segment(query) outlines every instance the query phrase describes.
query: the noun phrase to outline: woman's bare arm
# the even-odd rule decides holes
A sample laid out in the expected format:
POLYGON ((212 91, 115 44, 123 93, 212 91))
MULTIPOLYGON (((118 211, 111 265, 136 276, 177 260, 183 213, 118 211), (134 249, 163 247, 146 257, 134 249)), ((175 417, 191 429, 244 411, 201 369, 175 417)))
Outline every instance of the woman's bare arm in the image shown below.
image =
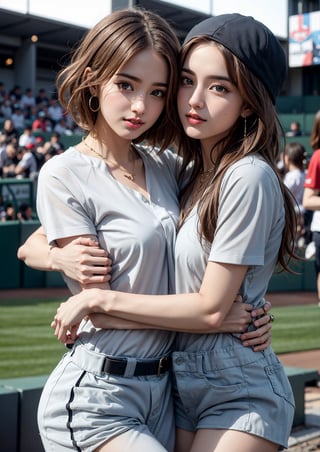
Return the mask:
POLYGON ((319 190, 314 189, 307 187, 304 189, 303 202, 303 206, 305 209, 314 210, 320 210, 320 203, 319 190))
MULTIPOLYGON (((107 282, 110 278, 111 263, 104 250, 100 249, 94 237, 83 237, 69 238, 59 241, 59 247, 50 247, 47 243, 47 239, 42 226, 30 236, 25 243, 19 248, 18 255, 28 265, 43 270, 63 271, 69 277, 76 280, 84 287, 92 287, 107 282)), ((190 329, 190 332, 206 332, 210 333, 221 332, 243 333, 252 321, 250 310, 252 306, 241 303, 233 303, 220 328, 213 328, 207 331, 190 329)), ((95 326, 100 328, 127 329, 159 329, 159 326, 141 322, 118 318, 98 313, 90 315, 95 326)), ((264 347, 271 336, 269 320, 269 315, 264 315, 265 311, 261 310, 256 316, 264 316, 260 319, 255 321, 257 330, 243 335, 243 340, 248 347, 253 345, 264 347)))
POLYGON ((24 244, 20 246, 17 253, 17 257, 25 262, 26 265, 32 268, 40 270, 57 270, 53 266, 52 260, 50 255, 51 247, 48 245, 45 233, 42 227, 40 227, 30 235, 27 239, 24 244))
MULTIPOLYGON (((59 307, 53 323, 55 333, 60 340, 64 341, 66 329, 69 325, 76 324, 85 316, 94 313, 102 313, 132 321, 141 322, 153 328, 192 332, 218 332, 231 330, 223 328, 223 321, 229 312, 232 302, 228 302, 229 299, 235 299, 243 278, 247 269, 243 266, 224 264, 218 264, 211 262, 208 265, 205 277, 199 293, 170 295, 140 295, 111 291, 88 291, 71 298, 59 307)), ((266 315, 266 323, 270 320, 270 316, 266 315)), ((247 340, 253 337, 247 335, 247 340)))
MULTIPOLYGON (((270 302, 266 302, 263 308, 254 311, 254 318, 258 318, 252 322, 256 329, 252 331, 241 334, 240 338, 244 346, 248 347, 252 347, 254 351, 264 351, 271 343, 271 324, 269 312, 271 306, 270 302)), ((232 306, 223 323, 220 329, 216 331, 212 330, 206 333, 219 333, 223 332, 234 333, 240 333, 246 330, 248 326, 252 321, 252 311, 246 309, 252 306, 243 303, 235 302, 232 306)), ((94 313, 89 316, 93 324, 96 328, 109 329, 158 329, 158 327, 153 327, 145 324, 117 318, 102 314, 94 313)), ((51 327, 55 328, 55 322, 53 322, 51 327)))
POLYGON ((76 280, 82 285, 89 285, 93 284, 104 283, 110 280, 111 265, 111 261, 104 250, 100 248, 94 236, 81 236, 72 238, 68 238, 67 242, 60 241, 57 246, 49 246, 47 240, 44 229, 40 227, 34 233, 30 235, 26 241, 18 250, 18 258, 24 261, 27 266, 40 270, 51 271, 60 271, 72 279, 76 280))

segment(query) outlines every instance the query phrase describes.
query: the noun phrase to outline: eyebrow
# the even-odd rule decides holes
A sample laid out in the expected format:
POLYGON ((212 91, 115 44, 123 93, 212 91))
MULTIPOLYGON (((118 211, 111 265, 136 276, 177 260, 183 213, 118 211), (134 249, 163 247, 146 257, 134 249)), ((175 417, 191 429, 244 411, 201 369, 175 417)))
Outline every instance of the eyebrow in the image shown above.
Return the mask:
MULTIPOLYGON (((121 77, 125 77, 134 81, 141 83, 142 81, 141 79, 137 77, 130 74, 124 73, 116 73, 115 76, 121 77)), ((162 86, 167 88, 168 87, 168 83, 160 82, 155 82, 151 84, 154 86, 162 86)))
MULTIPOLYGON (((219 80, 226 81, 232 83, 229 77, 225 76, 217 75, 210 75, 206 78, 214 80, 219 80)), ((189 69, 183 67, 181 70, 181 71, 194 76, 196 75, 195 72, 189 69)))

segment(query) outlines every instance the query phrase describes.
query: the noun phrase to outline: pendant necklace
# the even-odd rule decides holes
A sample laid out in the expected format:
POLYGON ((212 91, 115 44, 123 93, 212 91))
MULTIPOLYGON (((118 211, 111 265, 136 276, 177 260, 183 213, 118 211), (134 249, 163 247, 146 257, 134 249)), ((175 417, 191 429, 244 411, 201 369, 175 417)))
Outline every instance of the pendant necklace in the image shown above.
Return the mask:
POLYGON ((208 170, 204 171, 203 170, 200 174, 199 179, 199 183, 198 192, 202 191, 206 182, 207 182, 208 176, 213 172, 215 168, 214 167, 208 170))
MULTIPOLYGON (((123 172, 123 176, 130 181, 133 182, 135 181, 135 158, 133 149, 130 147, 133 156, 132 165, 132 171, 128 173, 128 170, 123 167, 122 167, 116 162, 109 162, 109 164, 113 163, 119 166, 119 169, 123 172)), ((107 165, 108 166, 108 159, 98 152, 87 143, 85 139, 84 138, 83 142, 88 149, 93 153, 102 159, 107 165)))

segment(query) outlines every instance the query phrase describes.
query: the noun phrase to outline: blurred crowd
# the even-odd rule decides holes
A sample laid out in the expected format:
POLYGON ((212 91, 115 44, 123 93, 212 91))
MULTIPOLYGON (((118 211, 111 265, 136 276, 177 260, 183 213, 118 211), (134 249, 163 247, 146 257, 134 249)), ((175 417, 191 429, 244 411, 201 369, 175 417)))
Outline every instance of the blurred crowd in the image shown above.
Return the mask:
POLYGON ((278 163, 278 168, 279 172, 282 177, 285 184, 290 190, 296 201, 295 209, 297 216, 297 232, 296 239, 298 247, 302 248, 310 242, 310 226, 312 218, 312 212, 305 209, 303 205, 304 186, 308 165, 308 157, 305 147, 299 142, 292 141, 285 145, 283 151, 280 155, 278 163))
POLYGON ((11 202, 4 202, 2 195, 0 195, 0 222, 13 221, 22 221, 20 222, 28 221, 36 219, 32 205, 25 202, 20 203, 17 209, 14 203, 10 201, 11 202))
MULTIPOLYGON (((293 137, 297 137, 297 141, 292 141, 285 144, 283 151, 280 155, 278 163, 278 169, 285 183, 290 190, 294 197, 296 202, 296 211, 298 223, 296 239, 298 247, 305 248, 314 241, 315 233, 319 233, 320 222, 317 220, 319 213, 319 208, 307 198, 310 196, 310 188, 314 191, 314 195, 318 198, 320 188, 319 184, 320 180, 320 160, 319 156, 320 148, 320 110, 315 113, 312 129, 309 138, 309 145, 312 151, 308 156, 305 147, 300 143, 298 137, 303 135, 299 122, 293 121, 290 127, 290 131, 286 133, 286 136, 293 137)), ((320 274, 320 259, 316 270, 320 274)), ((318 285, 319 287, 319 299, 320 301, 320 275, 318 285)), ((320 240, 319 242, 319 260, 320 258, 320 240)))
MULTIPOLYGON (((11 89, 6 89, 4 83, 0 82, 0 178, 29 178, 36 180, 39 171, 44 162, 53 156, 64 151, 64 146, 61 140, 61 135, 71 135, 81 132, 72 120, 69 115, 64 112, 55 93, 49 96, 45 89, 41 88, 36 94, 30 89, 22 90, 19 86, 15 86, 11 89)), ((16 220, 26 221, 33 218, 32 207, 23 203, 17 208, 10 202, 4 203, 1 195, 0 204, 1 221, 16 220)))
POLYGON ((11 119, 13 123, 14 128, 21 132, 26 126, 30 126, 34 132, 56 132, 60 134, 71 134, 75 132, 77 128, 76 124, 72 120, 63 110, 58 100, 56 93, 49 95, 43 87, 36 94, 29 88, 22 90, 20 86, 15 86, 10 90, 5 88, 4 84, 0 80, 0 120, 11 119))

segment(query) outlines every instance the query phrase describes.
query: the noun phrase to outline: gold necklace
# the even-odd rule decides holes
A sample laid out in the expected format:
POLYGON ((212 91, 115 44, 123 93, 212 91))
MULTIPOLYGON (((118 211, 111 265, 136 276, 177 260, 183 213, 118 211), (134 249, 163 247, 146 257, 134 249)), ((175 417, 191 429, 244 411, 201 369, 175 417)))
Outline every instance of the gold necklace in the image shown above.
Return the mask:
POLYGON ((202 192, 205 187, 206 183, 207 183, 208 177, 214 170, 214 168, 211 168, 211 169, 204 171, 202 171, 199 175, 198 182, 195 187, 196 194, 198 194, 202 192))
POLYGON ((83 142, 88 149, 93 153, 99 157, 108 165, 111 163, 114 163, 118 165, 120 170, 124 173, 123 176, 130 181, 133 182, 135 181, 135 156, 132 147, 130 147, 130 149, 133 155, 132 165, 132 169, 131 173, 125 168, 120 166, 117 162, 109 162, 108 164, 108 159, 98 152, 87 143, 85 139, 84 138, 83 142))
POLYGON ((213 172, 215 168, 213 167, 208 170, 200 172, 199 178, 199 182, 200 188, 203 188, 203 186, 206 180, 208 175, 209 175, 213 172))

